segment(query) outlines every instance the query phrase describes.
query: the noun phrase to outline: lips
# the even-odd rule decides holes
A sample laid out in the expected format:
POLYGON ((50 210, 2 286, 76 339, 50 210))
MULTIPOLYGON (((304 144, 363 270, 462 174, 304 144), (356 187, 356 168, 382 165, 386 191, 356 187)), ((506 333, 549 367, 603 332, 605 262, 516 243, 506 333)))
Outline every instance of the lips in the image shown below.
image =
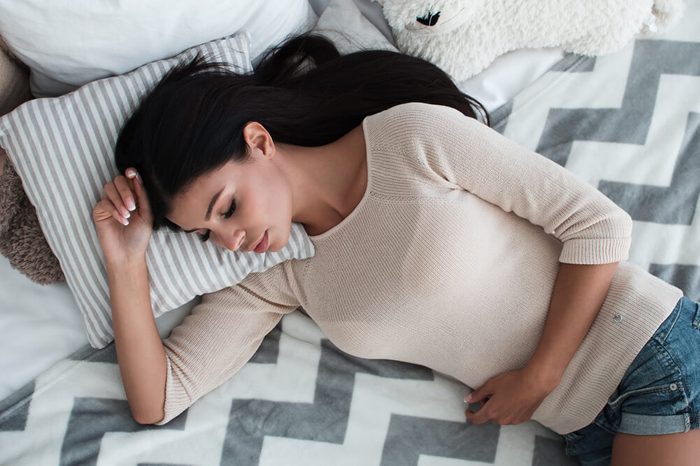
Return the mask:
POLYGON ((266 229, 260 241, 258 241, 253 250, 257 253, 262 253, 266 251, 269 247, 269 239, 268 234, 266 229))

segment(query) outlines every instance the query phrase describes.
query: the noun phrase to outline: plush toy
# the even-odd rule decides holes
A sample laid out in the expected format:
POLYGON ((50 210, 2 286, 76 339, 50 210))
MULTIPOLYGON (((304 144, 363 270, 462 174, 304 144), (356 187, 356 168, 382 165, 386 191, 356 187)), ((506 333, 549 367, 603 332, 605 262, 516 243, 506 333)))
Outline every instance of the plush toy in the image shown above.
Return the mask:
POLYGON ((605 54, 621 49, 638 33, 659 31, 668 28, 682 13, 684 0, 378 0, 374 0, 382 5, 384 15, 393 33, 398 48, 404 53, 425 59, 439 66, 458 82, 479 73, 501 54, 521 48, 560 47, 569 52, 592 56, 605 54))
MULTIPOLYGON (((35 209, 26 195, 20 179, 6 155, 4 150, 0 147, 0 254, 7 258, 11 266, 35 282, 45 284, 66 280, 59 262, 51 250, 42 232, 35 209)), ((30 98, 28 73, 24 66, 11 55, 0 37, 0 116, 10 111, 30 98)))
POLYGON ((1 149, 0 150, 0 253, 8 259, 11 266, 22 273, 33 281, 42 285, 66 280, 58 260, 51 250, 40 227, 35 209, 25 194, 19 177, 1 149))

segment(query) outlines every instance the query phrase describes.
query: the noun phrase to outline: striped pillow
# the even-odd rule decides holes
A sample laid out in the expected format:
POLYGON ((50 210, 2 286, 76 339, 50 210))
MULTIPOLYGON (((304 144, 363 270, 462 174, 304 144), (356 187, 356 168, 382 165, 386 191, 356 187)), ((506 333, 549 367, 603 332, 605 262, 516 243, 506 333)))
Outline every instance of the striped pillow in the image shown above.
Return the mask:
MULTIPOLYGON (((113 151, 120 128, 144 96, 168 70, 181 61, 191 59, 198 51, 210 59, 230 64, 232 70, 245 73, 252 69, 249 56, 250 37, 246 32, 192 48, 173 58, 150 63, 127 74, 93 82, 64 97, 31 100, 0 120, 0 140, 22 181, 28 197, 36 209, 40 224, 50 246, 60 263, 84 319, 90 344, 99 349, 113 340, 108 284, 101 251, 91 215, 93 206, 100 198, 103 185, 118 174, 114 159, 113 151)), ((288 259, 303 259, 314 255, 313 246, 302 227, 294 224, 288 245, 279 252, 262 254, 231 252, 200 241, 192 235, 162 229, 153 233, 147 252, 152 307, 155 317, 183 305, 198 295, 218 290, 239 282, 249 273, 262 271, 288 259)))

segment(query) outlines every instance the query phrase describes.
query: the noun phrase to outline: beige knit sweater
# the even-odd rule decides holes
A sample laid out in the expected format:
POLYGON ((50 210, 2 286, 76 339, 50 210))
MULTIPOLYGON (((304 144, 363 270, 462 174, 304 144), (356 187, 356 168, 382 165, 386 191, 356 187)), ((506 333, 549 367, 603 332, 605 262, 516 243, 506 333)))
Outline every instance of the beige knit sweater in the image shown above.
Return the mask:
MULTIPOLYGON (((532 355, 542 333, 559 263, 600 264, 626 260, 630 246, 631 218, 604 195, 557 164, 510 141, 484 125, 450 108, 411 102, 366 118, 363 123, 367 151, 368 187, 357 208, 336 227, 312 239, 317 251, 312 259, 286 262, 259 274, 250 275, 239 285, 206 296, 164 343, 168 360, 164 424, 236 373, 282 316, 302 306, 334 344, 344 351, 360 357, 398 360, 427 366, 475 388, 497 374, 523 367, 532 355)), ((681 291, 632 264, 621 262, 599 315, 567 369, 559 386, 544 401, 532 418, 563 434, 589 424, 602 408, 634 358, 682 296, 681 291)))

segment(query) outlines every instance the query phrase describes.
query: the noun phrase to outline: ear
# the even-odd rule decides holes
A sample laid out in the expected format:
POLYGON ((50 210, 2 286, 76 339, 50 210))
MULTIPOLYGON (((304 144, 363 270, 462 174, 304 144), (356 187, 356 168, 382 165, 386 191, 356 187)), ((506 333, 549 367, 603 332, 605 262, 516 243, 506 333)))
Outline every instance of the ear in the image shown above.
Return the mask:
POLYGON ((272 158, 276 153, 274 142, 268 131, 258 122, 253 121, 246 123, 243 129, 243 136, 248 146, 250 156, 261 156, 265 158, 272 158))

